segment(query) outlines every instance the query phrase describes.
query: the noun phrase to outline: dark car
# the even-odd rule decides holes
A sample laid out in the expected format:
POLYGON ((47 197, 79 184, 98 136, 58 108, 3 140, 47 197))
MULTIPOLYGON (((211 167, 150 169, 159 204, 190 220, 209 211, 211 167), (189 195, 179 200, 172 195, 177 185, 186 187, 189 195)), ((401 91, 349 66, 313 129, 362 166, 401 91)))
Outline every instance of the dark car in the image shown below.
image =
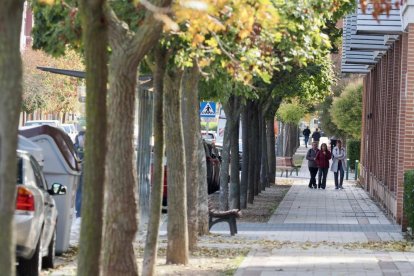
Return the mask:
POLYGON ((220 163, 218 151, 216 147, 212 144, 205 142, 203 142, 204 147, 206 156, 207 173, 208 193, 210 194, 215 192, 219 190, 220 188, 220 163))
MULTIPOLYGON (((205 150, 207 170, 207 176, 208 194, 213 193, 220 189, 220 162, 218 154, 218 151, 213 144, 208 143, 203 141, 204 150, 205 150)), ((163 206, 167 206, 167 177, 168 173, 167 164, 164 167, 164 173, 163 196, 163 206)), ((151 165, 151 176, 153 167, 151 165)))

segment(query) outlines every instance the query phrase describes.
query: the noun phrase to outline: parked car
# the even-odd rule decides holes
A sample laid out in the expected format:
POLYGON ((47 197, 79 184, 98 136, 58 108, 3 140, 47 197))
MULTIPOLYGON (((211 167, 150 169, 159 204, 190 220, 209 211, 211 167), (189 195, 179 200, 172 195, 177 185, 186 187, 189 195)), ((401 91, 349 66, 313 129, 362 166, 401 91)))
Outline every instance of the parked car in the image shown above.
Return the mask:
POLYGON ((219 155, 218 150, 214 145, 213 143, 209 143, 205 142, 203 143, 204 147, 206 156, 207 174, 208 193, 210 194, 215 192, 219 190, 220 188, 220 159, 219 155))
POLYGON ((34 126, 47 125, 55 127, 61 127, 61 124, 59 120, 30 120, 25 122, 24 126, 34 126))
MULTIPOLYGON (((239 154, 239 170, 242 170, 242 166, 243 160, 242 162, 243 154, 243 146, 242 139, 239 139, 239 151, 238 156, 239 154)), ((218 150, 218 154, 220 157, 221 158, 223 147, 222 143, 216 143, 216 147, 218 150)), ((230 163, 231 161, 231 153, 230 155, 230 163)))
MULTIPOLYGON (((214 193, 220 189, 220 160, 218 155, 218 151, 215 147, 214 144, 208 143, 207 144, 204 140, 203 144, 205 152, 206 158, 207 172, 207 176, 208 194, 214 193)), ((167 206, 167 181, 168 169, 166 163, 166 158, 164 161, 164 172, 163 195, 163 200, 162 202, 163 206, 167 206)), ((151 177, 153 174, 153 167, 151 164, 151 177)))
POLYGON ((216 132, 214 131, 207 131, 209 132, 202 130, 201 132, 202 140, 203 138, 206 142, 211 143, 215 143, 216 141, 216 132))
POLYGON ((68 134, 71 139, 74 144, 75 142, 76 137, 78 134, 78 132, 74 124, 63 124, 61 125, 64 131, 68 134))
POLYGON ((58 215, 56 204, 52 196, 66 194, 66 187, 55 182, 49 189, 41 168, 33 156, 29 152, 17 150, 17 184, 16 207, 14 216, 16 247, 16 253, 18 264, 17 269, 20 275, 31 275, 35 276, 40 275, 41 268, 53 268, 55 256, 56 230, 56 226, 58 215))

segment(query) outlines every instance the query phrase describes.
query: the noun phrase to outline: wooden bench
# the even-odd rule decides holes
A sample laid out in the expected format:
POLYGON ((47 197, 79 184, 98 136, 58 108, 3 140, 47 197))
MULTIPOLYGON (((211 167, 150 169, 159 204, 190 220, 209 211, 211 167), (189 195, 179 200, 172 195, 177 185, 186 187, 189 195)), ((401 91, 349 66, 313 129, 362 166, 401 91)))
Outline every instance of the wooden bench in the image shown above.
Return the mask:
POLYGON ((298 175, 298 171, 300 167, 301 166, 296 166, 293 161, 293 157, 276 157, 276 170, 280 170, 281 172, 281 176, 283 176, 283 173, 286 172, 286 177, 288 177, 288 173, 290 170, 290 175, 292 175, 292 171, 296 171, 296 175, 298 175))
POLYGON ((214 209, 210 203, 209 204, 209 230, 211 229, 214 224, 221 222, 227 222, 229 225, 230 229, 230 233, 233 237, 237 232, 237 229, 236 218, 239 218, 241 215, 241 211, 237 209, 234 209, 226 211, 219 211, 214 209))

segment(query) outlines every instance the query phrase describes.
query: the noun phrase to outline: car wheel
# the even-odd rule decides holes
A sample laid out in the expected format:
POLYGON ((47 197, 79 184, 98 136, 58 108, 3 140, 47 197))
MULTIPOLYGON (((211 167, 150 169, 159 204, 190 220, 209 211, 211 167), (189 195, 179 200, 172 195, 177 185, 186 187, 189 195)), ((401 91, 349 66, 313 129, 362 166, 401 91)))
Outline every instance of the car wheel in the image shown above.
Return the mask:
POLYGON ((56 227, 48 247, 48 254, 47 256, 43 258, 43 268, 54 268, 54 264, 56 252, 56 227))
POLYGON ((20 259, 19 262, 18 269, 19 275, 39 276, 41 271, 42 266, 41 247, 42 249, 41 240, 42 234, 40 234, 39 240, 36 247, 35 251, 31 259, 20 259))

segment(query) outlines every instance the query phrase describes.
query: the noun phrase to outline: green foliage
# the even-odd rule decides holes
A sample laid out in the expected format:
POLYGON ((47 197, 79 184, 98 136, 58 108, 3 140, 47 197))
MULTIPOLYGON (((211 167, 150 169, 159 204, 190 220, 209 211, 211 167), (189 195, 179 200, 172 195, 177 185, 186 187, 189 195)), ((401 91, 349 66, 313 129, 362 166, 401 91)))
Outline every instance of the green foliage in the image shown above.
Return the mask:
MULTIPOLYGON (((216 122, 209 122, 209 131, 217 131, 217 127, 218 123, 216 122)), ((201 130, 206 130, 206 128, 207 122, 201 122, 201 130)))
POLYGON ((347 155, 350 161, 350 168, 354 170, 355 168, 355 160, 359 160, 360 158, 360 140, 354 140, 350 139, 352 140, 347 140, 347 155))
POLYGON ((217 66, 212 73, 213 75, 207 78, 202 78, 199 83, 199 89, 200 101, 217 101, 225 103, 230 96, 232 94, 246 98, 256 98, 258 97, 256 93, 253 88, 242 83, 234 79, 229 75, 227 71, 217 66))
POLYGON ((310 107, 322 101, 327 96, 330 94, 331 87, 335 82, 334 74, 332 68, 332 64, 329 56, 324 56, 326 57, 316 59, 314 62, 305 67, 293 67, 291 71, 284 70, 276 73, 274 83, 273 95, 285 98, 299 97, 302 104, 310 107))
POLYGON ((34 18, 34 26, 32 30, 33 42, 33 49, 41 49, 54 56, 62 56, 69 45, 73 50, 81 51, 82 46, 81 39, 81 29, 80 18, 77 11, 77 2, 72 0, 68 0, 64 2, 58 1, 53 5, 45 5, 37 1, 32 1, 32 6, 34 18))
MULTIPOLYGON (((54 56, 63 56, 68 47, 82 53, 82 42, 81 38, 82 32, 80 18, 78 10, 78 2, 75 0, 67 0, 65 1, 57 1, 52 5, 46 5, 39 1, 31 1, 34 17, 34 26, 32 31, 33 37, 33 48, 42 50, 54 56)), ((127 24, 130 30, 135 30, 139 27, 146 10, 142 7, 139 8, 135 7, 133 1, 127 0, 118 0, 116 1, 109 1, 111 7, 119 18, 127 24)))
POLYGON ((285 123, 298 124, 300 121, 304 116, 306 112, 306 108, 305 108, 301 105, 297 103, 282 103, 279 108, 277 112, 277 116, 281 121, 285 123))
POLYGON ((345 132, 346 136, 351 138, 360 139, 361 132, 362 116, 362 93, 363 87, 361 82, 353 82, 348 85, 343 92, 340 97, 334 98, 332 106, 330 113, 332 117, 332 121, 337 127, 345 132))
POLYGON ((408 222, 408 226, 414 229, 414 170, 410 170, 405 172, 404 177, 404 194, 403 205, 404 213, 407 218, 408 222))

